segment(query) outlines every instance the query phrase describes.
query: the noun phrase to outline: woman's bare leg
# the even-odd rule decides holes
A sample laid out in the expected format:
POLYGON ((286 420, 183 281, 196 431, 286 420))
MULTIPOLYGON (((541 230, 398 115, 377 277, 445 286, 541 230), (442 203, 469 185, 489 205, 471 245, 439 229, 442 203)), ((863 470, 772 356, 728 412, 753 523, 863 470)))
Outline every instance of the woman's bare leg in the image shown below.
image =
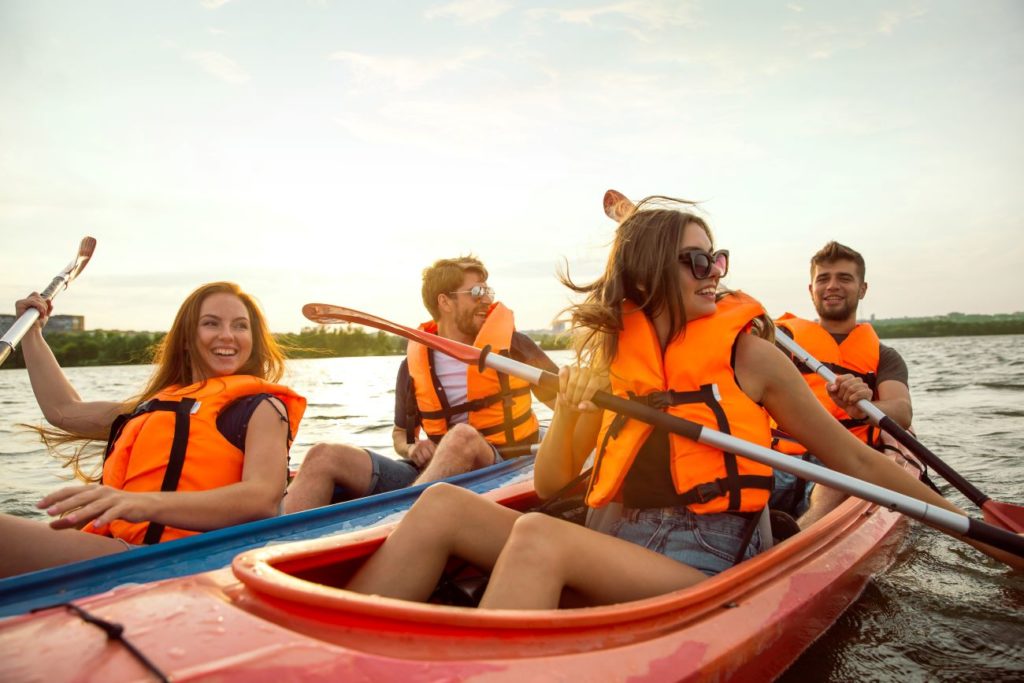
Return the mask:
POLYGON ((127 546, 115 539, 72 529, 64 530, 53 530, 44 523, 0 513, 0 537, 4 543, 5 551, 0 554, 0 577, 5 577, 124 551, 127 546))
POLYGON ((645 598, 684 588, 707 578, 703 573, 689 566, 635 544, 539 513, 529 513, 517 519, 492 573, 488 587, 480 604, 480 608, 507 609, 552 609, 557 607, 564 587, 572 588, 595 604, 609 604, 645 598))
POLYGON ((493 567, 519 513, 487 500, 470 491, 439 482, 424 492, 384 543, 352 578, 346 588, 353 591, 415 601, 426 601, 432 593, 450 557, 457 556, 487 571, 493 567))

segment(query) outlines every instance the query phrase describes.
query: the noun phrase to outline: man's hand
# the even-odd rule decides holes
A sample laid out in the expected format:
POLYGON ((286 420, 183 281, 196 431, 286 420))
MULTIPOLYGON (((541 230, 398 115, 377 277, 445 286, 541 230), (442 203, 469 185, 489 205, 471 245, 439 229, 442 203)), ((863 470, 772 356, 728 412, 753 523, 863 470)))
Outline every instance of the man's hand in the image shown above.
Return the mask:
POLYGON ((430 439, 419 439, 407 449, 407 456, 420 469, 424 468, 431 460, 434 454, 437 445, 430 439))
POLYGON ((837 377, 835 382, 828 385, 827 389, 830 397, 838 407, 842 409, 854 419, 863 419, 867 417, 866 413, 856 405, 861 399, 870 401, 873 397, 873 391, 864 381, 852 374, 845 374, 837 377))

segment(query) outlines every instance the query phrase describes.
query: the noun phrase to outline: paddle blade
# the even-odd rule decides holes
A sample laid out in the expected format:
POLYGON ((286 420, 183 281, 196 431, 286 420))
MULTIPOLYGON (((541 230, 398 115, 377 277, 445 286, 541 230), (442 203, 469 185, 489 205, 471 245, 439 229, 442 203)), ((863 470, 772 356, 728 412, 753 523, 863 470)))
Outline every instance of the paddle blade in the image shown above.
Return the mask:
POLYGON ((359 324, 375 328, 410 340, 440 351, 464 363, 475 364, 480 360, 480 349, 421 330, 407 327, 364 312, 335 305, 311 303, 303 306, 302 312, 307 319, 322 324, 328 324, 344 322, 359 324))
POLYGON ((990 524, 1018 533, 1024 533, 1024 506, 989 500, 982 505, 983 517, 990 524))
POLYGON ((69 269, 68 278, 69 282, 77 277, 79 273, 83 270, 92 256, 98 240, 90 236, 86 236, 81 241, 76 259, 72 263, 69 269))
POLYGON ((604 211, 609 218, 621 223, 636 207, 630 200, 621 193, 612 189, 608 189, 604 195, 603 200, 604 211))

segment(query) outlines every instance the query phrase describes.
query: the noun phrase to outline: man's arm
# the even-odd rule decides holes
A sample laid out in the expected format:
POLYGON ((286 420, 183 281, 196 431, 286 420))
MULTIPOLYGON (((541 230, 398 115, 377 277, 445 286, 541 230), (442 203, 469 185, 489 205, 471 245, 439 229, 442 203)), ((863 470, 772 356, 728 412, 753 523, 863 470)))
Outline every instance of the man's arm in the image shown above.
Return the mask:
POLYGON ((894 380, 883 382, 878 385, 878 398, 872 403, 898 424, 905 429, 910 427, 912 420, 912 404, 909 389, 906 385, 894 380))
POLYGON ((838 378, 836 384, 829 387, 829 393, 833 400, 852 417, 859 419, 867 416, 854 404, 861 399, 867 399, 900 426, 906 429, 910 427, 912 420, 912 406, 908 383, 908 371, 905 363, 896 351, 881 344, 876 390, 873 394, 863 381, 852 375, 844 375, 838 378))
MULTIPOLYGON (((512 359, 558 375, 559 370, 557 366, 537 344, 526 334, 514 331, 510 347, 510 355, 512 359)), ((554 411, 557 393, 534 386, 532 390, 536 398, 554 411)))
POLYGON ((879 356, 879 367, 877 375, 877 396, 873 403, 888 416, 905 429, 909 428, 912 422, 912 405, 909 387, 909 372, 905 362, 897 351, 888 346, 880 345, 879 356))
POLYGON ((415 423, 410 426, 409 421, 415 419, 411 414, 416 407, 408 402, 416 400, 412 390, 412 380, 409 374, 407 361, 403 361, 399 368, 396 379, 394 425, 392 433, 393 447, 398 455, 413 461, 419 467, 424 467, 432 458, 436 445, 432 440, 419 438, 419 424, 415 423), (414 442, 408 443, 407 427, 413 430, 414 442))

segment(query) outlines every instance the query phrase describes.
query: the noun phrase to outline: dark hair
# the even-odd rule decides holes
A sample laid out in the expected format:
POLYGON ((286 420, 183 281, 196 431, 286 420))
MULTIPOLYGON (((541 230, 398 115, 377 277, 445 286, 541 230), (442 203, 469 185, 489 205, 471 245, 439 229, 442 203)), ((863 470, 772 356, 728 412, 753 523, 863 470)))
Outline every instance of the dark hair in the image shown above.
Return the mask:
POLYGON ((865 281, 866 268, 864 259, 860 253, 842 244, 835 241, 830 241, 811 258, 810 265, 810 274, 813 281, 815 268, 824 264, 833 263, 840 260, 849 260, 854 262, 856 266, 858 276, 862 283, 865 281))

